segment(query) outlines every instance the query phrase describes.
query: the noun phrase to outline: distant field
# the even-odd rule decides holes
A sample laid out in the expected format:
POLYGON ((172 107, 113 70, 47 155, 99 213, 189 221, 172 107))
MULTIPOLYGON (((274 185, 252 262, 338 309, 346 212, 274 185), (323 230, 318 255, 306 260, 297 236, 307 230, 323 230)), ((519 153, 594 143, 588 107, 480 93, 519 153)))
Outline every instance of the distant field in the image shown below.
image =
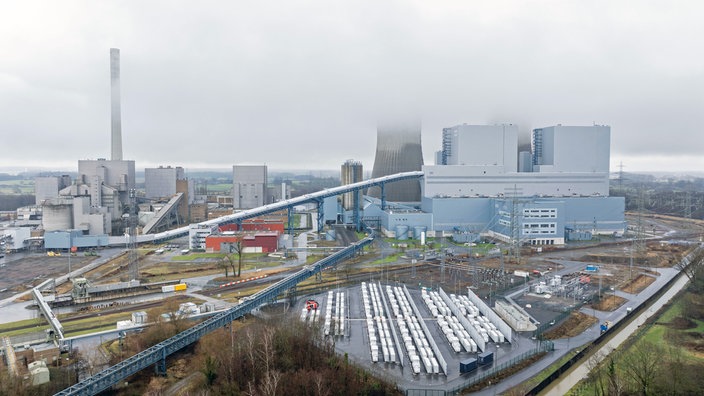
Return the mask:
POLYGON ((7 181, 0 181, 0 194, 34 194, 34 180, 9 180, 7 181))
POLYGON ((208 184, 207 188, 209 193, 217 192, 230 193, 232 192, 233 185, 231 184, 208 184))

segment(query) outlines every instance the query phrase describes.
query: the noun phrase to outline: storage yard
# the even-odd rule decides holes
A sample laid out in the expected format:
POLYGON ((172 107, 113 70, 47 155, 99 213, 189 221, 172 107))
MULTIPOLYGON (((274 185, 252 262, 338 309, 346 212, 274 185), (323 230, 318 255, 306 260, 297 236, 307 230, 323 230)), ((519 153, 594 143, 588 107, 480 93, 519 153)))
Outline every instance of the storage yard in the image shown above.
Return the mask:
POLYGON ((375 371, 381 370, 407 386, 413 384, 434 385, 447 384, 458 380, 462 381, 491 367, 495 363, 510 359, 511 354, 524 352, 535 347, 535 341, 516 333, 474 293, 460 295, 448 294, 441 288, 434 290, 411 288, 401 284, 383 284, 379 282, 363 282, 359 285, 330 291, 326 293, 312 296, 299 306, 301 320, 322 323, 323 331, 334 343, 339 352, 347 355, 354 361, 375 371), (311 300, 320 301, 319 313, 315 313, 306 303, 311 300))

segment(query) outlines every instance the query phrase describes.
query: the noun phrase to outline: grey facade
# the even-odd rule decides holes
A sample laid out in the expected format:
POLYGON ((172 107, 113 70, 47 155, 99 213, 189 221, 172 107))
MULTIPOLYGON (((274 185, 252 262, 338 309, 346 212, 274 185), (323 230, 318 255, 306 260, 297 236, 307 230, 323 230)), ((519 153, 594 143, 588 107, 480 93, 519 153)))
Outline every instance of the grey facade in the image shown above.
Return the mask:
POLYGON ((443 165, 463 165, 500 167, 503 172, 516 172, 517 168, 518 138, 518 129, 516 125, 509 124, 487 125, 471 125, 463 124, 443 129, 441 163, 443 165))
POLYGON ((185 173, 183 167, 176 167, 166 166, 168 167, 149 168, 145 168, 145 198, 169 198, 177 193, 177 180, 181 180, 185 179, 185 173))
MULTIPOLYGON (((423 164, 423 160, 421 144, 421 126, 419 121, 405 124, 397 124, 378 126, 377 131, 377 143, 372 178, 375 178, 407 171, 420 171, 423 164)), ((416 180, 406 180, 385 185, 386 200, 397 202, 419 202, 421 198, 420 182, 416 180)), ((376 198, 381 198, 381 187, 371 187, 367 194, 376 198)))
MULTIPOLYGON (((351 160, 347 160, 341 167, 341 185, 345 185, 363 181, 363 166, 361 162, 351 160)), ((362 190, 355 192, 349 192, 342 195, 342 206, 344 210, 353 210, 356 200, 358 208, 361 208, 363 202, 362 197, 362 190)))
POLYGON ((69 176, 65 175, 61 176, 55 176, 35 177, 35 205, 41 205, 46 199, 58 198, 60 190, 70 185, 71 181, 69 176))
POLYGON ((512 125, 484 126, 462 125, 445 129, 443 136, 443 157, 447 165, 424 165, 423 196, 433 198, 460 197, 559 196, 563 197, 584 196, 609 196, 610 126, 554 126, 533 130, 532 165, 528 160, 530 152, 517 153, 516 127, 512 125))
POLYGON ((68 249, 72 247, 83 248, 91 248, 95 247, 108 246, 109 242, 108 235, 83 235, 80 231, 72 230, 67 231, 58 231, 46 232, 44 236, 44 247, 49 250, 54 249, 68 249))
POLYGON ((251 209, 269 203, 267 196, 267 182, 268 178, 266 165, 233 165, 233 209, 251 209))

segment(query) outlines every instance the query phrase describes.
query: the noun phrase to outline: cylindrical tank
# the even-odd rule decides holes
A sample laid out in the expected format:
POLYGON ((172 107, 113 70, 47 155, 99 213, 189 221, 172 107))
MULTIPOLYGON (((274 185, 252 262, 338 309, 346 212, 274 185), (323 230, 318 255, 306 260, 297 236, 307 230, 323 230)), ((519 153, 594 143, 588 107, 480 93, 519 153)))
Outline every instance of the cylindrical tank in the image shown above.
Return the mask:
POLYGON ((72 204, 65 200, 59 199, 47 201, 43 206, 42 224, 45 231, 52 231, 67 230, 72 228, 72 204))
POLYGON ((413 230, 413 238, 415 239, 419 239, 421 238, 421 234, 425 232, 427 228, 428 227, 422 226, 415 226, 413 230))
POLYGON ((401 240, 406 240, 408 237, 408 233, 409 227, 404 225, 397 225, 395 230, 396 234, 396 239, 401 240))

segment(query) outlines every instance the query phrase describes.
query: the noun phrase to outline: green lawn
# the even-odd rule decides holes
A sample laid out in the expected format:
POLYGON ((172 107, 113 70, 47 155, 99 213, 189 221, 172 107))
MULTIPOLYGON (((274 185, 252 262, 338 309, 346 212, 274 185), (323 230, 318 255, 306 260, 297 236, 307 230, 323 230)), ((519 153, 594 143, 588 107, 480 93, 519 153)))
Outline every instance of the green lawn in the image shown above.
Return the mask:
POLYGON ((210 258, 214 258, 218 259, 226 256, 222 253, 191 253, 186 255, 174 256, 170 259, 173 261, 194 261, 199 259, 210 258))
POLYGON ((0 193, 5 194, 34 194, 34 180, 8 180, 0 182, 0 193))
POLYGON ((208 184, 207 188, 209 193, 216 193, 218 192, 231 194, 232 192, 233 185, 231 184, 226 183, 222 183, 220 184, 208 184))

